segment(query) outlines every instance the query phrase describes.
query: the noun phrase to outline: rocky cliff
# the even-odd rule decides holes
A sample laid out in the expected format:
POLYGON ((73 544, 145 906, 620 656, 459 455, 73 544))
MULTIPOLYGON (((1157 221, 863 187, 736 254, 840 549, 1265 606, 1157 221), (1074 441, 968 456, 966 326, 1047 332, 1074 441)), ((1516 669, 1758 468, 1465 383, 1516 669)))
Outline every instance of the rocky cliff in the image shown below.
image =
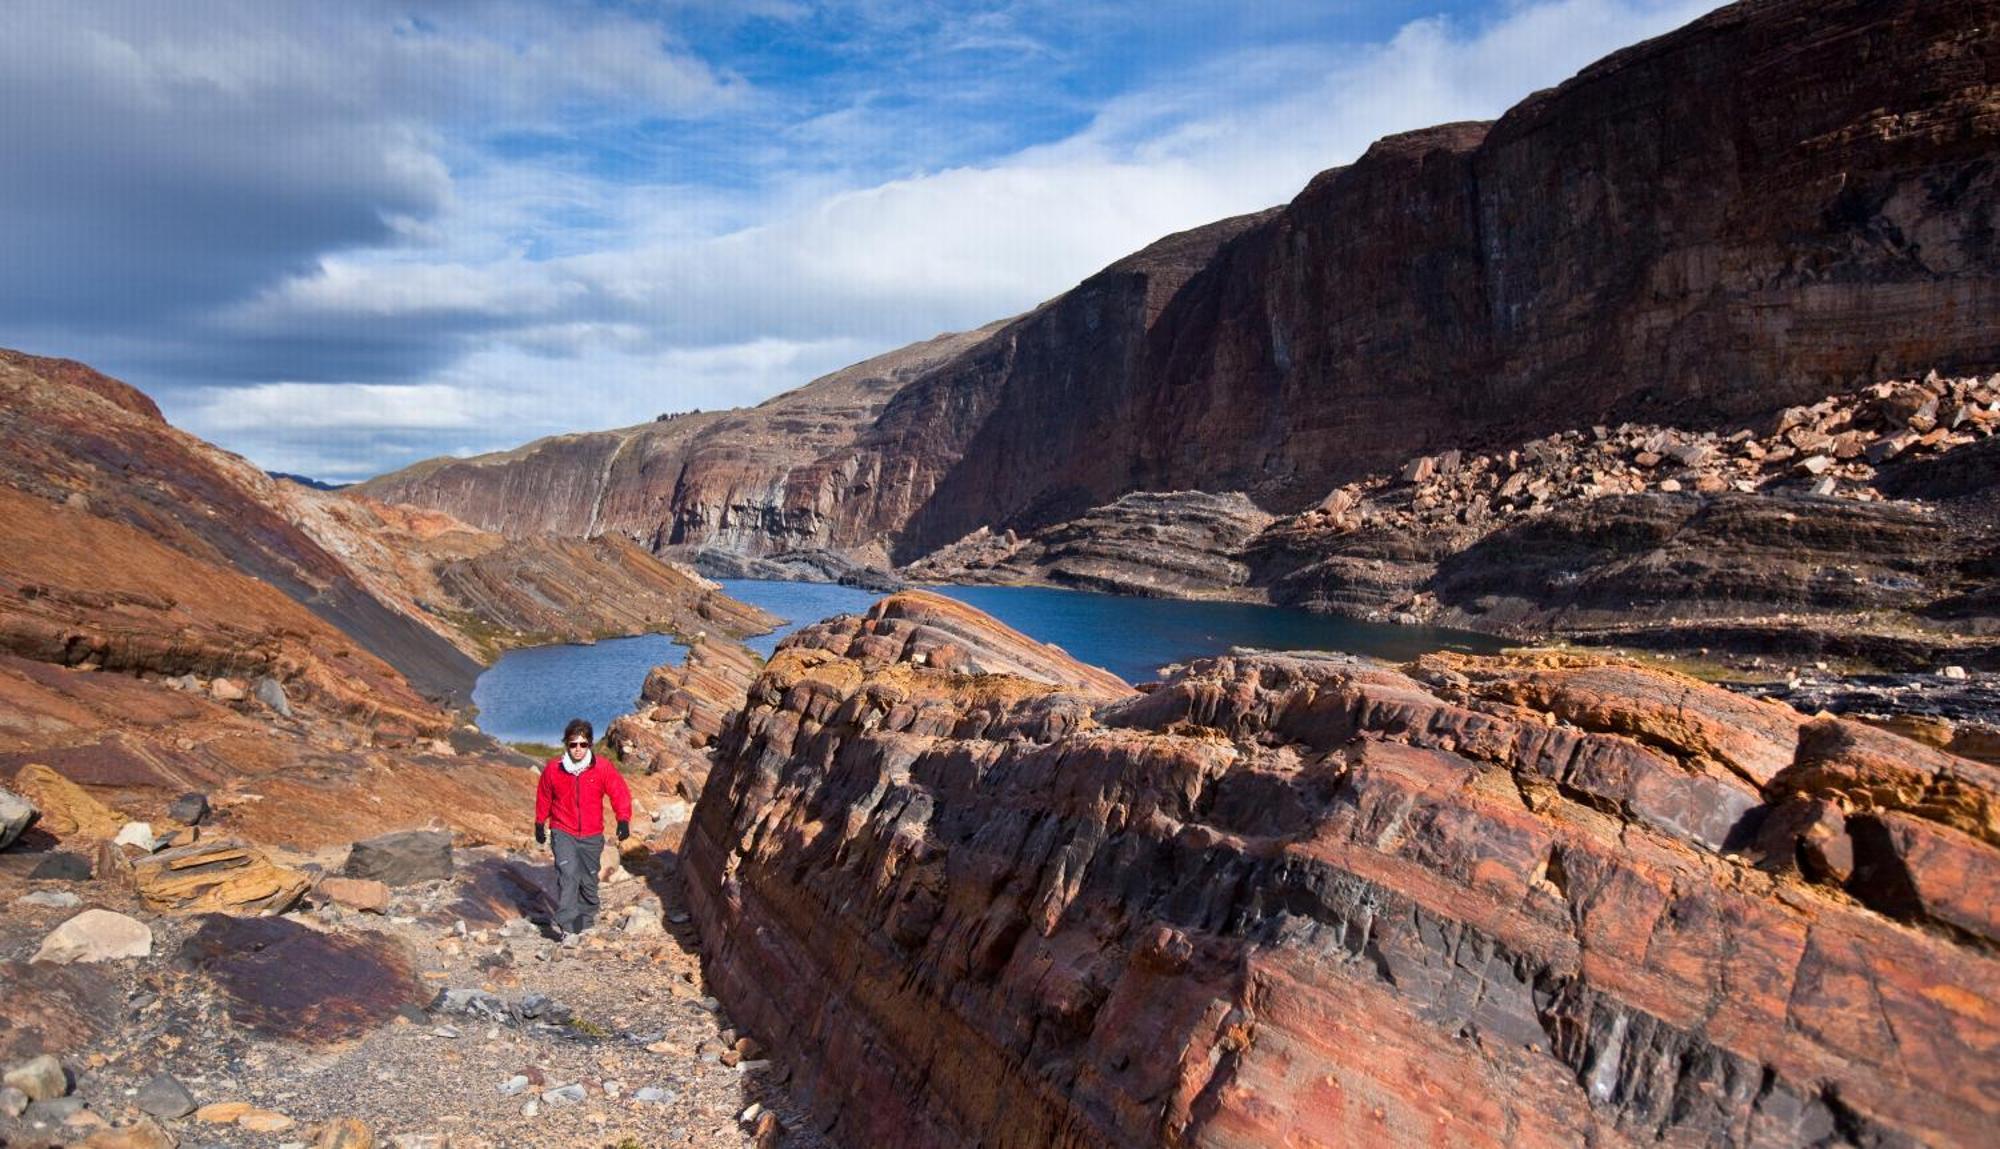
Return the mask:
POLYGON ((2000 922, 1985 891, 2000 873, 2000 775, 1840 718, 1813 718, 1654 670, 1573 657, 1431 658, 1399 670, 1326 656, 1269 654, 1202 661, 1142 694, 937 597, 912 593, 798 633, 771 660, 721 746, 684 849, 691 908, 706 940, 709 977, 734 1018, 792 1057, 794 1090, 844 1143, 876 1145, 1984 1144, 2000 1106, 1989 1024, 2000 1001, 2000 922))
POLYGON ((904 564, 978 530, 1032 532, 1141 491, 1243 492, 1265 512, 1298 512, 1343 484, 1417 455, 1500 446, 1567 429, 1632 420, 1709 430, 1898 375, 2000 367, 2000 167, 2000 61, 1993 0, 1749 0, 1611 57, 1487 124, 1455 124, 1382 141, 1351 165, 1323 173, 1285 207, 1168 238, 986 336, 936 341, 850 371, 887 380, 815 434, 813 387, 767 405, 795 412, 796 442, 771 443, 767 409, 671 428, 571 438, 476 463, 431 464, 373 484, 378 494, 444 508, 496 529, 616 530, 653 547, 704 543, 755 553, 828 546, 904 564))
POLYGON ((749 409, 663 415, 653 423, 615 431, 558 436, 495 455, 434 460, 360 484, 359 492, 384 500, 439 509, 473 525, 515 537, 550 534, 578 537, 615 533, 658 552, 694 558, 705 549, 758 558, 837 547, 864 562, 885 563, 888 540, 835 514, 852 493, 867 490, 880 476, 852 452, 855 441, 878 418, 889 399, 913 379, 992 333, 992 328, 938 337, 849 367, 749 409))
POLYGON ((170 427, 140 392, 77 364, 0 351, 0 549, 0 780, 47 770, 136 819, 166 822, 169 804, 193 790, 232 810, 232 829, 264 842, 308 846, 437 819, 482 837, 514 839, 530 782, 519 758, 460 725, 448 706, 494 652, 526 642, 654 630, 739 634, 767 628, 770 618, 721 596, 714 586, 621 540, 506 539, 447 518, 274 480, 238 458, 170 427))

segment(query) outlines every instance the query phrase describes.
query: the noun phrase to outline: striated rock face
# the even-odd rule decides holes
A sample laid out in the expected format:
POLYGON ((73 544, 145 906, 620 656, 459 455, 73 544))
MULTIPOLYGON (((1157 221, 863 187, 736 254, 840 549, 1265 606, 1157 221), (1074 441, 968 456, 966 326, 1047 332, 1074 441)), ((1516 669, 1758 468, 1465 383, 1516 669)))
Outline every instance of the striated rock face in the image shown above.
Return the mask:
POLYGON ((1274 520, 1239 493, 1220 495, 1192 491, 1165 493, 1135 493, 1024 539, 1009 531, 995 533, 983 528, 903 569, 915 581, 1049 583, 1114 593, 1176 598, 1262 596, 1247 588, 1253 571, 1242 559, 1247 544, 1274 520))
POLYGON ((1991 1020, 2000 1004, 2000 936, 1991 909, 2000 772, 1852 723, 1731 695, 1682 676, 1581 657, 1429 658, 1401 671, 1331 656, 1269 654, 1210 659, 1138 695, 966 611, 898 595, 869 613, 800 631, 772 659, 728 733, 684 846, 691 907, 708 945, 710 980, 738 1023, 794 1057, 793 1082, 838 1137, 864 1145, 1634 1144, 1983 1144, 2000 1109, 1991 1020))
POLYGON ((572 536, 619 535, 653 550, 690 557, 704 548, 757 557, 838 547, 864 564, 885 565, 886 544, 835 513, 842 501, 874 484, 880 475, 850 450, 858 437, 878 418, 889 398, 915 378, 992 333, 988 329, 939 337, 855 365, 749 409, 687 413, 612 432, 559 436, 496 455, 430 461, 359 485, 358 492, 388 501, 440 509, 468 523, 516 537, 547 533, 572 536))

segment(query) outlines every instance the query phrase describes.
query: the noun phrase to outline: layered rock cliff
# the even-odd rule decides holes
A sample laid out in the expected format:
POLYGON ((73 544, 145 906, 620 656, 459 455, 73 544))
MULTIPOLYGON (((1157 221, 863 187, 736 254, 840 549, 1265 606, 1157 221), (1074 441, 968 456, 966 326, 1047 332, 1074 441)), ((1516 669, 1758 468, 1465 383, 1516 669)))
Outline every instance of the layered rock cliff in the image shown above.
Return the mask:
POLYGON ((834 548, 879 566, 886 561, 887 540, 835 514, 842 503, 880 478, 852 449, 857 438, 877 419, 890 397, 916 377, 990 335, 990 329, 938 337, 849 367, 749 409, 663 415, 653 423, 615 431, 558 436, 495 455, 433 460, 359 485, 358 492, 385 500, 443 510, 467 523, 511 536, 617 534, 659 553, 670 552, 692 559, 705 549, 761 558, 834 548))
POLYGON ((2000 1106, 1990 1026, 2000 999, 2000 925, 1987 892, 2000 871, 2000 774, 1870 728, 1738 697, 1679 676, 1593 659, 1432 657, 1400 670, 1322 655, 1249 655, 1202 661, 1142 694, 938 597, 911 593, 798 633, 771 660, 721 746, 683 851, 711 980, 734 1019, 791 1056, 793 1089, 845 1143, 875 1145, 1984 1144, 2000 1106))
MULTIPOLYGON (((1456 124, 1381 141, 1352 165, 1325 172, 1284 208, 1168 238, 984 337, 925 344, 852 372, 891 376, 834 431, 770 449, 766 409, 671 429, 584 436, 474 463, 428 465, 374 484, 383 496, 443 507, 486 526, 586 534, 611 528, 654 547, 706 543, 754 553, 825 546, 904 564, 980 529, 1029 533, 1140 491, 1245 492, 1264 512, 1298 512, 1343 484, 1421 454, 1507 445, 1561 430, 1630 420, 1709 430, 1897 375, 2000 367, 2000 257, 1993 222, 2000 211, 2000 61, 1993 0, 1750 0, 1610 57, 1489 124, 1456 124)), ((811 408, 813 387, 773 404, 811 408)))

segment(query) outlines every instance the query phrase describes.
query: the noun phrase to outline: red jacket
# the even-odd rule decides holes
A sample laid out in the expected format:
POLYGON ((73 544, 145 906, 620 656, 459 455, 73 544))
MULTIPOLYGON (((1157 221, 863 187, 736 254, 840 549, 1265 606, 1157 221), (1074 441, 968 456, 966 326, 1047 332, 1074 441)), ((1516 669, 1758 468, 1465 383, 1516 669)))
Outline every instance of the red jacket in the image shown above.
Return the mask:
POLYGON ((579 775, 571 776, 563 769, 560 756, 546 763, 538 785, 535 818, 538 824, 547 823, 575 837, 588 837, 603 833, 603 799, 609 796, 617 821, 629 822, 633 813, 630 790, 614 765, 603 757, 594 755, 591 764, 579 775))

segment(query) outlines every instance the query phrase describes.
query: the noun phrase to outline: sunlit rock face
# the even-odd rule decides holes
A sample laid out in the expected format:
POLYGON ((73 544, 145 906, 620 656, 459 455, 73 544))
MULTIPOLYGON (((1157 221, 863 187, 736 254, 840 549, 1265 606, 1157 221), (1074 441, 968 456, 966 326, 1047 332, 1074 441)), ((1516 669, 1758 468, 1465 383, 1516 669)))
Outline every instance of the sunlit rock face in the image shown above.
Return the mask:
POLYGON ((1989 1024, 2000 999, 1999 927, 1978 892, 1996 875, 1996 771, 1883 732, 1733 695, 1679 675, 1577 656, 1431 657, 1401 670, 1326 655, 1258 654, 1206 660, 1139 694, 959 606, 914 593, 800 632, 771 660, 721 747, 685 846, 691 904, 707 945, 709 975, 732 1015, 793 1054, 794 1081, 838 1136, 866 1145, 1637 1144, 1981 1143, 2000 1103, 1989 1024))

